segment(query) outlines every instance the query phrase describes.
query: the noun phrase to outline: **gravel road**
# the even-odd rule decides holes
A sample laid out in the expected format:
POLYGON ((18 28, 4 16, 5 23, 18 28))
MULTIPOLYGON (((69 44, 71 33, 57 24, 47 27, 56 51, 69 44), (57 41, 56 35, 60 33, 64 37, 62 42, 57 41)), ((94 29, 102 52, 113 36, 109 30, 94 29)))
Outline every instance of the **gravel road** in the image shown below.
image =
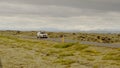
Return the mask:
MULTIPOLYGON (((73 43, 76 42, 80 42, 82 44, 92 45, 101 46, 109 47, 116 48, 120 48, 120 43, 101 43, 95 42, 83 41, 75 40, 65 39, 65 42, 69 42, 73 43)), ((50 41, 61 42, 62 39, 60 38, 50 38, 46 39, 37 39, 40 40, 46 40, 50 41)), ((23 38, 36 39, 36 37, 25 37, 27 36, 23 37, 23 38)))
MULTIPOLYGON (((101 43, 95 42, 83 41, 75 40, 65 39, 65 42, 69 42, 73 43, 76 42, 80 42, 82 44, 92 45, 103 46, 107 47, 120 48, 120 43, 101 43)), ((47 39, 40 39, 42 40, 46 40, 50 41, 61 42, 61 38, 49 38, 47 39)))

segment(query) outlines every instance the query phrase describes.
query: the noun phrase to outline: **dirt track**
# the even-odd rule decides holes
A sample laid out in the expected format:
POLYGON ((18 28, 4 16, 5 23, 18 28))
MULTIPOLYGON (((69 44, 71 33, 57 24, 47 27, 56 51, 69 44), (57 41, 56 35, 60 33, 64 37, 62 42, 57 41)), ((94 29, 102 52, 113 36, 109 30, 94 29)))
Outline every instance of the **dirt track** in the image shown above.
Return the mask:
MULTIPOLYGON (((107 47, 120 48, 120 43, 101 43, 95 42, 83 41, 75 40, 65 39, 65 42, 74 42, 72 43, 76 42, 80 42, 82 44, 92 45, 103 46, 107 47)), ((46 40, 50 41, 61 42, 61 38, 49 38, 47 39, 40 39, 42 40, 46 40)))
MULTIPOLYGON (((101 43, 95 42, 83 41, 75 40, 65 39, 65 42, 71 42, 69 43, 80 42, 82 44, 93 45, 102 46, 116 48, 120 48, 120 43, 101 43)), ((61 38, 49 38, 47 39, 37 39, 40 40, 46 40, 50 41, 61 42, 61 38)), ((36 39, 36 37, 28 37, 24 36, 23 38, 36 39)))

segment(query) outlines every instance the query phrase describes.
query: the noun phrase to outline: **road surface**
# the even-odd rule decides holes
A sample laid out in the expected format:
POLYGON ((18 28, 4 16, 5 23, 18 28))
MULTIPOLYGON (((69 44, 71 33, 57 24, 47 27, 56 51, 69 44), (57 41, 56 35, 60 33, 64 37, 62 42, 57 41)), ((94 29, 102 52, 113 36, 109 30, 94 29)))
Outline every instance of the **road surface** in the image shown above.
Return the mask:
MULTIPOLYGON (((120 43, 101 43, 95 42, 83 41, 75 40, 65 39, 65 42, 71 43, 78 42, 82 44, 93 45, 100 46, 109 47, 116 48, 120 48, 120 43)), ((40 40, 46 40, 50 41, 61 42, 63 40, 60 38, 50 38, 46 39, 37 39, 40 40)), ((26 37, 26 36, 23 38, 36 39, 36 37, 26 37)))
MULTIPOLYGON (((65 42, 70 42, 71 43, 78 42, 82 44, 92 45, 103 46, 107 47, 120 48, 120 43, 101 43, 95 42, 83 41, 75 40, 65 39, 65 42)), ((44 40, 53 41, 57 42, 61 42, 62 41, 61 38, 50 38, 46 39, 41 39, 44 40)))

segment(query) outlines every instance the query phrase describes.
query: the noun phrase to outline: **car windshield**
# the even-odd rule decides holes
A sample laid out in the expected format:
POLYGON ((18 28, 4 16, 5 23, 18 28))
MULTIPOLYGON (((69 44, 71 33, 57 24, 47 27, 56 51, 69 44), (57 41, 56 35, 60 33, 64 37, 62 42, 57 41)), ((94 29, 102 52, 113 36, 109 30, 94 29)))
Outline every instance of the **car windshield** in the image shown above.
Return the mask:
POLYGON ((45 34, 45 32, 41 32, 41 34, 45 34))

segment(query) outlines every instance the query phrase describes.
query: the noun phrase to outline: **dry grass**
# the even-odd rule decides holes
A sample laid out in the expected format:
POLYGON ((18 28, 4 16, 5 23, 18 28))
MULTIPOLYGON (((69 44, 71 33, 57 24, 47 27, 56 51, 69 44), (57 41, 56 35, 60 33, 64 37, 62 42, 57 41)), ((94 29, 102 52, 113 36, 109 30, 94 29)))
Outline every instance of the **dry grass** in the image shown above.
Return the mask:
MULTIPOLYGON (((3 67, 4 68, 111 68, 111 67, 115 68, 119 68, 120 66, 120 49, 118 48, 114 49, 116 48, 99 47, 95 46, 85 45, 77 43, 60 43, 48 41, 39 40, 35 39, 23 38, 24 35, 20 34, 19 37, 15 35, 15 36, 12 35, 12 31, 10 35, 7 34, 7 32, 5 33, 0 33, 0 55, 1 63, 3 67)), ((13 33, 14 35, 14 32, 13 33)))
MULTIPOLYGON (((64 35, 66 39, 71 39, 83 41, 90 41, 95 42, 110 43, 120 43, 120 34, 114 34, 116 33, 112 34, 108 33, 104 34, 100 33, 102 34, 96 33, 67 33, 63 32, 65 33, 61 32, 47 32, 50 38, 60 38, 61 35, 64 35)), ((8 34, 21 37, 21 36, 24 37, 22 36, 27 37, 29 37, 27 38, 32 37, 36 37, 36 33, 38 32, 35 31, 0 31, 1 34, 5 34, 8 35, 8 34)))

